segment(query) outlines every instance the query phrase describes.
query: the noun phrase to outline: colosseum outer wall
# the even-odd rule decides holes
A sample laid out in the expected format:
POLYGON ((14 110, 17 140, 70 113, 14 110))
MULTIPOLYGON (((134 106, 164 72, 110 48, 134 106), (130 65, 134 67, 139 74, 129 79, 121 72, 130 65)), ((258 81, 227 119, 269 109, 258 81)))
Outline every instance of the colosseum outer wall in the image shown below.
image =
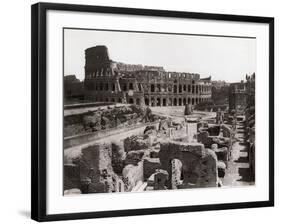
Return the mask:
POLYGON ((85 66, 85 98, 97 102, 114 102, 136 104, 144 104, 150 106, 182 106, 186 104, 190 104, 194 105, 211 99, 211 77, 201 79, 199 74, 173 72, 164 71, 163 67, 135 65, 128 65, 112 61, 109 56, 107 46, 96 46, 85 50, 85 57, 86 61, 85 66))

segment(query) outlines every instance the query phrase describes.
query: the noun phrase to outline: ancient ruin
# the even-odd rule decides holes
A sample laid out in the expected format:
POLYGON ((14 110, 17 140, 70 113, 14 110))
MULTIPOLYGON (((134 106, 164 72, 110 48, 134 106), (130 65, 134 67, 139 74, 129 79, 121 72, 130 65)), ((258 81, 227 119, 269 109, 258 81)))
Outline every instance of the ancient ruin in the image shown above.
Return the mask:
POLYGON ((76 194, 101 193, 134 192, 158 190, 162 191, 179 189, 228 187, 253 185, 255 180, 255 74, 246 76, 246 80, 238 83, 212 82, 210 77, 202 79, 199 74, 168 72, 162 67, 119 63, 111 60, 106 46, 95 46, 85 50, 85 79, 81 82, 73 76, 65 77, 64 136, 64 195, 76 194))
POLYGON ((85 50, 85 56, 86 60, 85 67, 85 78, 84 82, 85 92, 85 98, 94 102, 113 102, 126 103, 151 106, 180 106, 188 104, 194 105, 205 101, 209 101, 211 97, 211 77, 202 79, 199 74, 182 73, 165 71, 163 67, 135 65, 131 65, 115 62, 110 59, 107 47, 105 46, 95 46, 85 50))

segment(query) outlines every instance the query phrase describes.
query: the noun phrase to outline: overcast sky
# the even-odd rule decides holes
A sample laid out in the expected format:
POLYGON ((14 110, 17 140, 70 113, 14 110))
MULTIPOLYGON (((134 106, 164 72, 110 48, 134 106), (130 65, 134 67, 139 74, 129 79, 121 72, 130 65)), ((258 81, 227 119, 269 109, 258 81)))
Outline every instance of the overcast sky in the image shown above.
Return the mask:
POLYGON ((228 82, 237 82, 245 78, 245 74, 252 74, 256 68, 256 40, 248 38, 218 37, 203 36, 183 35, 159 34, 107 31, 85 30, 74 30, 66 29, 64 35, 64 75, 75 74, 80 80, 84 80, 84 70, 85 60, 84 49, 98 45, 107 45, 111 60, 131 64, 139 64, 157 66, 163 66, 166 71, 197 73, 201 74, 202 78, 212 75, 212 80, 224 80, 228 82))

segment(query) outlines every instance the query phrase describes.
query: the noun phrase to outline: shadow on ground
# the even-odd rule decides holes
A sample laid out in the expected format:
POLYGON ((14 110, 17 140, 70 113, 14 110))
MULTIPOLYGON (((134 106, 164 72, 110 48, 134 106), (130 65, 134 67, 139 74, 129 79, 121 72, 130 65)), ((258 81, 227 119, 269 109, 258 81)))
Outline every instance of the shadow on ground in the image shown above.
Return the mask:
POLYGON ((246 146, 248 146, 248 143, 246 142, 239 142, 239 145, 246 146))
POLYGON ((237 181, 252 182, 254 181, 254 180, 253 176, 252 176, 249 168, 240 168, 239 167, 238 172, 241 177, 242 178, 237 181))
POLYGON ((233 162, 240 163, 248 163, 249 161, 248 162, 248 157, 239 157, 238 159, 233 162))

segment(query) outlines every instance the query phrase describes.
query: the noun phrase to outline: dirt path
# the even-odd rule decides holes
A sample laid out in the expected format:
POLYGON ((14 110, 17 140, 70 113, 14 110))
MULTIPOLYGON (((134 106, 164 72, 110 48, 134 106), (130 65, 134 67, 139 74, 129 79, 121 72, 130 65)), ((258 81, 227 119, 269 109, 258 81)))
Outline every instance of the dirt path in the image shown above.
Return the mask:
POLYGON ((228 168, 227 168, 225 177, 222 180, 223 186, 246 186, 255 184, 251 177, 249 169, 248 154, 248 149, 245 141, 245 137, 244 124, 242 123, 238 123, 237 128, 237 133, 235 137, 239 140, 233 144, 233 146, 231 158, 229 162, 228 163, 228 168))

